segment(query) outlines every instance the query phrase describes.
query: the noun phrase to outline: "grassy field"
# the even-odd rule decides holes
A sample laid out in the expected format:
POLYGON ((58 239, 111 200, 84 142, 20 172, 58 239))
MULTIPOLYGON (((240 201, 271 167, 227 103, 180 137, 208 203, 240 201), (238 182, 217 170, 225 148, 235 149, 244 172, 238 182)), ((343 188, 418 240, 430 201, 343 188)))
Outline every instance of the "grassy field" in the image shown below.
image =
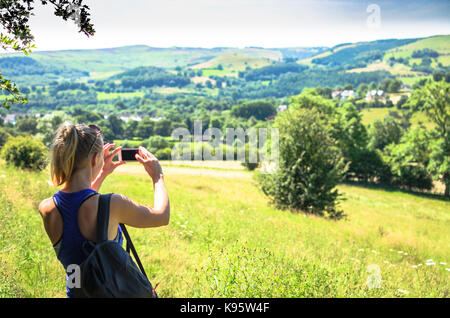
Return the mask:
POLYGON ((442 54, 450 54, 450 35, 441 35, 439 36, 433 36, 416 41, 403 46, 397 47, 390 50, 387 53, 384 57, 386 60, 393 56, 397 58, 401 57, 405 58, 406 57, 410 57, 413 51, 420 50, 427 48, 430 48, 442 54))
POLYGON ((99 101, 112 100, 112 99, 123 98, 123 99, 139 97, 138 98, 145 96, 145 92, 141 91, 136 91, 138 92, 117 93, 115 92, 111 93, 101 92, 97 92, 97 97, 99 101))
MULTIPOLYGON (((383 120, 383 118, 389 114, 389 111, 399 111, 395 107, 391 108, 382 107, 380 108, 366 108, 361 110, 362 118, 362 123, 367 126, 371 124, 377 120, 383 120)), ((421 124, 425 126, 427 129, 431 129, 435 126, 429 119, 425 113, 421 112, 415 112, 412 116, 410 120, 412 126, 417 126, 421 124)))
POLYGON ((235 72, 244 70, 248 66, 252 68, 257 68, 266 66, 271 64, 271 60, 267 58, 263 57, 256 57, 249 55, 240 53, 233 53, 225 53, 220 55, 215 58, 203 63, 196 65, 191 68, 196 69, 204 69, 203 74, 204 76, 217 75, 221 75, 230 73, 230 71, 235 71, 235 72), (219 65, 222 65, 223 69, 222 71, 216 70, 219 65))
MULTIPOLYGON (((340 204, 347 216, 344 220, 335 221, 277 210, 269 206, 266 198, 255 186, 251 173, 240 170, 165 166, 166 180, 171 201, 171 220, 169 226, 152 229, 129 229, 152 282, 160 284, 158 288, 160 297, 449 297, 450 253, 450 203, 441 199, 393 190, 341 184, 339 188, 347 199, 340 204), (381 276, 381 288, 368 288, 366 282, 374 272, 370 272, 375 265, 381 276)), ((0 162, 0 287, 0 297, 65 297, 64 270, 57 260, 44 230, 37 208, 40 200, 53 194, 57 190, 48 184, 48 171, 37 173, 19 171, 0 162)), ((128 163, 104 182, 101 192, 122 193, 143 204, 152 204, 152 186, 142 167, 128 163)))

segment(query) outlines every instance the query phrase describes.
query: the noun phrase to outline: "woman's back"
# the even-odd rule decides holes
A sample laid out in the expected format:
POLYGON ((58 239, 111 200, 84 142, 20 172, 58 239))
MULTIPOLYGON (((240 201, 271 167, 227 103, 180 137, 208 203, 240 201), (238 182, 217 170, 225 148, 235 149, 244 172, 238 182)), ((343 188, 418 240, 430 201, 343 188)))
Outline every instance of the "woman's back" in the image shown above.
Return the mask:
MULTIPOLYGON (((86 248, 86 241, 90 241, 95 242, 95 234, 98 202, 98 193, 91 189, 86 189, 70 193, 59 191, 53 195, 53 201, 61 219, 58 223, 62 225, 62 232, 58 241, 54 246, 58 258, 66 269, 69 264, 81 264, 87 256, 83 248, 86 248)), ((114 238, 121 243, 122 238, 121 235, 120 227, 115 228, 110 225, 108 238, 114 238)))

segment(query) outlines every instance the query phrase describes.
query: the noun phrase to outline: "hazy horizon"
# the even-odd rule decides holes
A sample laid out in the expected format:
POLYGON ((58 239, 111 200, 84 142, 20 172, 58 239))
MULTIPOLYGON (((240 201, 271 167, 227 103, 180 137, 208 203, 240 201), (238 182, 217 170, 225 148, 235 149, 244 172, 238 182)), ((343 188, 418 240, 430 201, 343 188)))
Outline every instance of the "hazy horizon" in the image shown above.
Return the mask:
MULTIPOLYGON (((33 52, 39 52, 62 51, 70 51, 93 50, 102 50, 122 48, 129 47, 135 47, 142 46, 159 49, 183 48, 184 49, 209 49, 230 48, 249 49, 253 48, 258 49, 282 49, 286 48, 288 49, 311 48, 331 48, 337 45, 348 43, 356 43, 376 41, 380 40, 399 39, 425 38, 439 36, 446 36, 450 34, 435 34, 428 36, 423 37, 393 38, 384 38, 376 39, 368 41, 346 42, 339 43, 332 46, 286 46, 274 47, 252 46, 244 46, 240 47, 236 46, 216 46, 212 47, 190 46, 183 46, 175 45, 163 47, 161 46, 154 46, 146 44, 139 43, 126 45, 106 47, 91 48, 69 49, 34 49, 33 52)), ((1 52, 2 53, 13 53, 12 51, 6 52, 1 52)))

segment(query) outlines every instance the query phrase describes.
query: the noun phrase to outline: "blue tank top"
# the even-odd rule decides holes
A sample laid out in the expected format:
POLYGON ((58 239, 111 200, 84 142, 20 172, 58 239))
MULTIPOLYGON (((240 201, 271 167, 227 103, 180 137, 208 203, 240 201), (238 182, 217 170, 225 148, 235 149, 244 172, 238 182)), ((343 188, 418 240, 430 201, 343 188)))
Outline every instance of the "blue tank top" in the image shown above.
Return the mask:
MULTIPOLYGON (((63 233, 59 241, 54 246, 58 258, 67 272, 67 267, 72 264, 80 265, 87 257, 91 245, 96 243, 91 242, 92 244, 85 244, 90 242, 83 236, 79 228, 78 221, 78 211, 83 202, 93 195, 97 194, 96 190, 88 189, 82 190, 70 193, 59 191, 54 194, 53 198, 56 206, 63 219, 63 233)), ((118 230, 118 234, 115 240, 119 242, 122 246, 123 241, 122 232, 119 225, 118 230)), ((67 286, 67 296, 70 297, 71 291, 67 286)))

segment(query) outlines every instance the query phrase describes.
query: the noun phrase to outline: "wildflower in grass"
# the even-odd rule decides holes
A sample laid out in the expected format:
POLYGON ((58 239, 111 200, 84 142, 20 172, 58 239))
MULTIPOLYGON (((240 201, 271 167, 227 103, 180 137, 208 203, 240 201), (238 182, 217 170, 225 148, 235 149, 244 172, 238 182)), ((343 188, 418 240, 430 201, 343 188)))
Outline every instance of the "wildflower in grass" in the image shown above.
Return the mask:
POLYGON ((413 265, 410 267, 414 268, 417 268, 417 265, 413 265))
POLYGON ((357 251, 363 252, 364 250, 365 249, 360 249, 357 251))
POLYGON ((390 261, 384 260, 384 263, 388 264, 389 262, 390 261))
POLYGON ((450 271, 450 268, 446 268, 446 271, 450 271))
POLYGON ((1 175, 0 176, 0 177, 4 178, 7 177, 3 174, 1 175))
POLYGON ((446 265, 448 264, 444 262, 440 262, 441 265, 446 265))
POLYGON ((426 263, 430 262, 434 262, 433 261, 432 259, 428 259, 427 261, 426 259, 426 263))
POLYGON ((399 254, 403 254, 403 251, 398 251, 399 254))
POLYGON ((437 264, 434 262, 430 262, 425 264, 425 265, 429 266, 437 264))
POLYGON ((402 254, 405 256, 409 254, 407 253, 402 254))
POLYGON ((378 252, 374 250, 371 250, 373 251, 371 252, 376 254, 378 252))
POLYGON ((398 289, 398 293, 399 292, 403 294, 408 294, 410 293, 406 290, 398 289))

